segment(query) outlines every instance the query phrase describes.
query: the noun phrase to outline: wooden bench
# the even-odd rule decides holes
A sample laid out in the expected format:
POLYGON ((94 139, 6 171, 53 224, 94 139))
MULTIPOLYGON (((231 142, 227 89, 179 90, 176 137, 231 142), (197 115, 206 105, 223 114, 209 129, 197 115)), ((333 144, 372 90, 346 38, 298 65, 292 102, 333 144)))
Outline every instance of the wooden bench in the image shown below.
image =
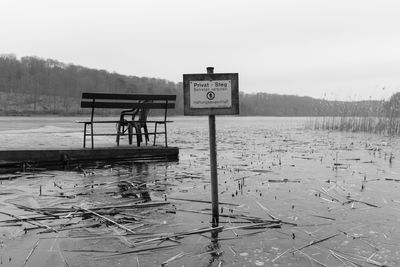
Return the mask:
POLYGON ((83 147, 86 148, 86 139, 89 135, 91 139, 91 148, 94 149, 94 136, 116 136, 117 147, 118 146, 121 135, 127 135, 129 138, 129 142, 131 145, 132 136, 136 136, 138 146, 140 146, 140 141, 145 136, 147 145, 148 136, 153 134, 154 138, 153 146, 155 145, 157 135, 162 134, 165 136, 165 145, 167 148, 167 123, 172 122, 173 121, 167 121, 167 113, 168 109, 173 109, 175 106, 176 95, 146 94, 124 94, 102 93, 82 93, 81 108, 91 108, 91 116, 89 121, 76 121, 79 123, 83 123, 84 125, 83 147), (118 109, 122 110, 119 120, 95 120, 95 109, 118 109), (136 120, 134 112, 142 112, 147 114, 152 109, 164 110, 163 119, 159 120, 143 120, 143 116, 141 116, 136 120), (117 125, 116 133, 94 133, 93 126, 98 123, 107 124, 112 124, 117 125), (154 124, 154 131, 150 132, 147 131, 147 123, 154 124), (163 131, 157 131, 158 125, 164 125, 163 131), (133 119, 125 119, 124 115, 131 115, 133 119), (146 125, 145 132, 141 132, 140 128, 146 125), (90 135, 87 131, 89 126, 90 130, 90 135), (135 129, 136 133, 133 133, 133 129, 135 129))

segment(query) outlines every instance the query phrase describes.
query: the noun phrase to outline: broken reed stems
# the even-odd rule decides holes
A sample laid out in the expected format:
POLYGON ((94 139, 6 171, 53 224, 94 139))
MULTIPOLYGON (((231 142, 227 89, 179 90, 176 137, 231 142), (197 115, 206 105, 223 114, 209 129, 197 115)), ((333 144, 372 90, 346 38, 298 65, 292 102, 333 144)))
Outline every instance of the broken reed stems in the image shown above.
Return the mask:
MULTIPOLYGON (((20 221, 34 221, 49 220, 54 218, 53 216, 51 217, 48 216, 26 217, 25 216, 21 218, 16 219, 18 218, 13 217, 15 219, 11 219, 5 220, 0 221, 0 223, 10 223, 20 221)), ((13 216, 9 216, 11 217, 13 216)))
MULTIPOLYGON (((150 202, 133 204, 125 205, 113 205, 98 207, 93 207, 89 210, 95 211, 99 210, 112 209, 128 209, 133 208, 131 209, 138 208, 144 208, 161 206, 170 204, 170 202, 165 201, 163 202, 150 202)), ((68 213, 76 211, 76 209, 72 208, 41 208, 37 210, 48 211, 49 211, 53 213, 68 213)))
POLYGON ((52 231, 57 232, 59 232, 58 231, 51 227, 44 224, 38 222, 32 221, 28 218, 22 217, 15 215, 0 211, 0 213, 14 218, 20 221, 28 223, 36 226, 41 228, 45 228, 52 231))
MULTIPOLYGON (((231 230, 236 237, 238 237, 238 234, 233 230, 235 229, 231 229, 231 230)), ((231 221, 229 219, 228 221, 229 225, 232 225, 231 221)))
POLYGON ((143 252, 152 250, 156 250, 168 248, 175 247, 178 245, 176 244, 172 244, 174 245, 159 246, 155 246, 147 248, 141 248, 128 251, 124 252, 119 252, 111 255, 99 256, 99 258, 107 258, 124 255, 135 253, 143 252))
POLYGON ((342 203, 340 200, 334 197, 328 193, 318 189, 313 189, 316 191, 329 197, 333 200, 337 202, 342 203))
POLYGON ((334 257, 338 259, 343 263, 344 263, 343 260, 348 262, 355 266, 361 267, 363 266, 343 256, 336 253, 331 250, 329 250, 334 257))
POLYGON ((52 217, 56 219, 59 219, 60 217, 59 215, 55 215, 55 214, 38 209, 33 208, 18 204, 14 203, 15 206, 26 211, 36 212, 37 213, 45 215, 52 217))
POLYGON ((267 213, 267 215, 277 222, 278 222, 294 226, 298 226, 296 225, 298 224, 294 223, 283 221, 277 217, 271 214, 269 210, 270 209, 268 209, 255 199, 254 199, 257 204, 267 213))
POLYGON ((170 258, 162 263, 161 264, 162 267, 167 265, 169 263, 185 256, 190 254, 192 253, 188 253, 182 252, 170 258))
POLYGON ((259 227, 272 228, 281 227, 281 225, 280 223, 272 224, 268 222, 264 222, 262 223, 258 223, 243 225, 239 226, 235 226, 222 229, 224 231, 228 230, 241 229, 253 229, 259 227))
MULTIPOLYGON (((99 223, 92 223, 94 224, 80 225, 77 226, 63 227, 56 230, 59 232, 65 231, 78 229, 85 228, 92 228, 101 226, 101 224, 99 223)), ((38 232, 38 234, 43 234, 51 232, 47 230, 45 230, 41 232, 38 232)))
POLYGON ((259 202, 255 199, 254 199, 257 204, 266 212, 268 216, 274 220, 276 220, 280 221, 277 217, 271 214, 270 211, 259 202))
MULTIPOLYGON (((192 202, 205 203, 210 204, 213 202, 209 201, 201 200, 190 199, 180 198, 172 197, 168 197, 168 199, 174 200, 187 201, 192 202)), ((236 206, 236 207, 240 206, 239 204, 223 202, 219 202, 219 204, 224 205, 236 206)))
POLYGON ((137 245, 143 244, 156 241, 173 238, 178 237, 186 236, 188 235, 197 234, 215 231, 219 231, 223 229, 225 227, 221 226, 217 226, 219 227, 212 227, 203 229, 199 229, 187 232, 177 233, 163 236, 155 238, 150 239, 143 241, 135 243, 137 245))
POLYGON ((371 259, 375 254, 375 253, 371 255, 371 256, 367 258, 359 255, 351 255, 347 253, 341 252, 334 249, 329 249, 330 253, 336 258, 343 262, 342 260, 344 260, 352 264, 352 265, 361 267, 365 265, 363 265, 356 262, 354 261, 359 261, 381 267, 387 266, 386 265, 371 259), (348 258, 342 255, 345 255, 351 258, 348 258))
POLYGON ((301 250, 303 249, 314 245, 328 240, 341 234, 339 233, 332 235, 328 237, 318 240, 312 241, 311 243, 300 248, 297 250, 301 250))
POLYGON ((37 247, 39 243, 40 239, 34 244, 34 245, 31 250, 24 262, 23 265, 24 266, 25 266, 31 256, 37 247))
POLYGON ((335 249, 330 249, 330 251, 335 251, 335 254, 348 261, 358 266, 362 266, 364 265, 357 264, 354 260, 364 262, 377 266, 383 267, 387 265, 384 264, 371 259, 376 254, 374 253, 369 257, 368 258, 360 255, 357 255, 339 251, 335 249), (353 260, 349 260, 347 257, 346 259, 343 255, 347 255, 345 256, 352 258, 353 260), (339 254, 344 254, 342 255, 339 254))
POLYGON ((333 251, 329 250, 332 256, 333 256, 340 261, 343 265, 344 266, 346 266, 346 264, 340 257, 336 255, 333 251))
POLYGON ((110 219, 95 212, 85 208, 81 207, 75 207, 76 209, 80 209, 90 213, 107 221, 128 232, 133 234, 137 234, 135 232, 128 228, 110 219))
POLYGON ((230 227, 226 228, 223 226, 213 227, 202 229, 196 229, 191 231, 178 233, 169 234, 162 236, 157 237, 135 243, 136 246, 157 241, 166 240, 170 240, 174 238, 181 237, 189 235, 207 233, 205 232, 220 231, 227 231, 237 229, 251 229, 255 227, 259 227, 262 226, 266 228, 270 228, 279 227, 282 225, 280 224, 273 224, 264 222, 264 223, 249 224, 245 225, 230 227))
POLYGON ((281 257, 293 249, 292 247, 292 249, 288 249, 282 253, 277 256, 273 259, 270 261, 273 263, 281 257))
MULTIPOLYGON (((32 217, 18 216, 0 211, 1 213, 14 218, 14 219, 0 221, 0 223, 16 222, 17 221, 26 222, 39 227, 43 228, 47 228, 54 231, 51 227, 49 228, 42 224, 38 223, 35 224, 35 221, 46 220, 50 220, 56 218, 61 219, 61 214, 65 214, 76 213, 80 211, 81 214, 86 212, 78 207, 79 210, 72 208, 32 208, 20 205, 16 205, 24 210, 28 210, 33 212, 42 213, 47 213, 48 215, 32 217)), ((129 209, 153 207, 165 205, 169 205, 169 202, 152 202, 150 203, 144 203, 128 205, 121 205, 98 207, 94 207, 89 210, 93 211, 112 209, 129 209)), ((132 216, 140 218, 137 214, 132 216)), ((85 213, 90 213, 89 211, 85 213)))
POLYGON ((328 266, 315 259, 307 254, 297 249, 295 249, 295 252, 299 252, 299 253, 304 255, 311 260, 317 263, 322 266, 327 267, 328 267, 328 266))
MULTIPOLYGON (((228 218, 241 219, 249 221, 255 223, 265 222, 270 223, 278 223, 290 225, 295 226, 297 226, 297 224, 289 222, 278 220, 270 220, 262 218, 250 216, 243 215, 223 214, 219 214, 219 217, 224 217, 228 218)), ((211 213, 202 211, 192 210, 180 209, 175 210, 185 212, 195 213, 207 215, 212 215, 211 213)))
POLYGON ((378 208, 380 207, 374 204, 369 203, 364 201, 357 200, 352 198, 347 198, 349 199, 348 203, 355 202, 361 203, 372 207, 378 208))
MULTIPOLYGON (((363 201, 348 197, 346 197, 346 201, 343 202, 336 198, 332 196, 326 192, 317 189, 313 189, 316 191, 325 195, 329 197, 334 201, 338 202, 342 204, 347 204, 356 202, 364 204, 368 206, 375 207, 375 208, 379 208, 380 207, 376 205, 368 202, 363 201)), ((325 199, 321 197, 319 197, 322 199, 325 199)))
POLYGON ((339 235, 341 233, 337 233, 337 234, 332 235, 322 239, 312 241, 312 242, 299 248, 292 248, 287 250, 276 257, 271 261, 272 263, 274 262, 285 254, 289 252, 299 251, 304 249, 305 248, 321 243, 339 235))

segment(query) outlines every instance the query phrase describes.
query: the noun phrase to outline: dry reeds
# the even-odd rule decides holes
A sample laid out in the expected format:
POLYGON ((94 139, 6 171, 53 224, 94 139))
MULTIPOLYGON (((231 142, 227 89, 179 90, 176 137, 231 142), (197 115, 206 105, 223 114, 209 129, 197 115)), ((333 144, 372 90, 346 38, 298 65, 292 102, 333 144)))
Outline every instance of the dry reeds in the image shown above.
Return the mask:
POLYGON ((400 135, 400 118, 374 117, 317 117, 307 123, 307 127, 312 129, 319 130, 339 131, 358 132, 363 132, 380 134, 387 135, 400 135))
POLYGON ((387 135, 392 136, 400 135, 400 93, 396 93, 391 97, 389 101, 379 101, 377 106, 376 102, 367 102, 369 101, 359 102, 335 103, 331 109, 335 111, 332 116, 316 117, 312 118, 307 122, 306 127, 312 129, 321 130, 338 131, 363 132, 387 135))
POLYGON ((379 134, 394 136, 400 135, 400 118, 374 117, 317 117, 309 121, 306 127, 317 130, 341 131, 356 132, 363 132, 379 134))

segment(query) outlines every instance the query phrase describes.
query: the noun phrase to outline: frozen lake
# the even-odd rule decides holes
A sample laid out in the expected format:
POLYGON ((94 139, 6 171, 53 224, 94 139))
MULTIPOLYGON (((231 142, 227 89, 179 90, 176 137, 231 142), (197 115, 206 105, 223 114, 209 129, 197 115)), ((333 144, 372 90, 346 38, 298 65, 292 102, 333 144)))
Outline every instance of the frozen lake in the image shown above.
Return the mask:
MULTIPOLYGON (((64 171, 33 171, 3 175, 0 187, 0 205, 3 212, 24 217, 38 216, 42 208, 51 208, 52 213, 62 209, 73 209, 58 218, 46 218, 40 222, 58 231, 53 231, 18 220, 10 222, 10 215, 0 214, 0 233, 2 266, 21 266, 28 257, 26 266, 159 266, 166 261, 171 266, 400 266, 400 234, 397 228, 400 222, 400 197, 398 193, 400 182, 399 139, 369 134, 316 131, 305 129, 306 118, 232 117, 216 117, 219 190, 221 205, 220 225, 224 227, 217 242, 211 242, 210 233, 192 234, 195 229, 211 227, 210 204, 188 200, 210 201, 208 133, 208 117, 176 117, 169 126, 169 145, 180 147, 180 162, 133 162, 129 164, 95 164, 64 171), (100 217, 85 215, 75 207, 90 209, 139 203, 145 191, 154 203, 166 202, 165 205, 125 210, 108 208, 102 211, 105 216, 135 232, 130 233, 100 217), (279 228, 271 228, 265 225, 249 228, 241 227, 269 220, 280 220, 279 228), (192 233, 187 235, 176 234, 181 232, 192 233)), ((0 148, 82 147, 82 126, 74 123, 75 117, 2 117, 0 121, 0 148)), ((113 146, 116 142, 112 137, 96 138, 97 144, 113 146)), ((109 125, 102 130, 115 131, 109 125)))

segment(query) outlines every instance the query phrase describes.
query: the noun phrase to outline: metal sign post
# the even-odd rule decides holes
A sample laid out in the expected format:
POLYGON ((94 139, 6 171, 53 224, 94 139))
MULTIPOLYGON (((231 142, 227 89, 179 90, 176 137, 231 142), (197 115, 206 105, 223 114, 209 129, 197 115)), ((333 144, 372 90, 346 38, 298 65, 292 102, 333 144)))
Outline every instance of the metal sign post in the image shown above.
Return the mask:
POLYGON ((214 74, 214 67, 207 67, 207 74, 183 74, 184 103, 184 115, 209 115, 209 135, 210 157, 211 185, 212 217, 212 227, 218 227, 219 223, 219 211, 218 188, 217 165, 216 140, 216 130, 215 115, 232 115, 239 114, 238 73, 220 73, 214 74))
MULTIPOLYGON (((211 190, 212 212, 212 227, 219 227, 219 211, 218 188, 218 183, 217 164, 216 141, 216 132, 215 115, 211 114, 209 116, 209 136, 210 156, 210 160, 211 182, 211 190)), ((207 74, 213 74, 214 67, 207 67, 207 74)), ((211 90, 206 95, 207 98, 210 98, 214 96, 211 90)))

